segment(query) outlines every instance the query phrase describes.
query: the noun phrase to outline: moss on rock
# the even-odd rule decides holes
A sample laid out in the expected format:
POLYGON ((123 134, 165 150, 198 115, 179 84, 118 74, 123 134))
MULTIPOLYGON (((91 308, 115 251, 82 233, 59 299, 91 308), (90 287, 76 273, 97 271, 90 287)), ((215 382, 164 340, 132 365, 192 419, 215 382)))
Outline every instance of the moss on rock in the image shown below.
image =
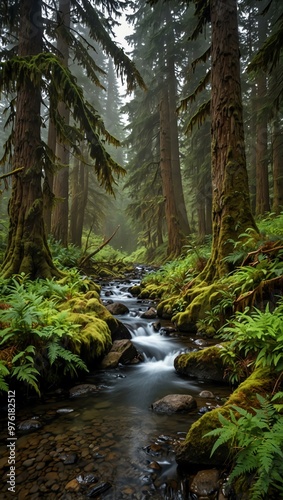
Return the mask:
POLYGON ((181 354, 176 357, 174 361, 174 367, 178 373, 191 377, 215 381, 219 382, 223 382, 225 368, 221 356, 221 346, 211 346, 198 351, 194 351, 189 353, 181 354))
POLYGON ((257 369, 232 393, 227 401, 224 405, 209 412, 200 417, 190 428, 185 440, 176 447, 176 460, 178 464, 185 466, 223 466, 228 459, 231 451, 227 443, 219 447, 212 457, 210 456, 212 448, 216 440, 215 436, 204 437, 207 433, 216 428, 220 427, 219 416, 220 412, 225 418, 229 418, 229 409, 233 404, 248 410, 252 407, 258 406, 257 394, 265 395, 271 392, 274 384, 274 377, 268 369, 257 369))
POLYGON ((111 347, 112 343, 111 333, 109 328, 107 324, 102 320, 98 318, 93 318, 91 322, 87 323, 78 333, 74 339, 73 337, 71 343, 72 347, 72 351, 79 355, 83 359, 88 362, 101 358, 111 347))
POLYGON ((176 325, 180 331, 191 331, 192 325, 196 325, 197 321, 205 318, 207 311, 210 311, 218 302, 221 295, 221 291, 223 291, 223 284, 215 283, 208 285, 205 283, 200 283, 202 284, 196 285, 187 291, 183 296, 184 302, 188 304, 185 310, 172 316, 172 320, 176 325))

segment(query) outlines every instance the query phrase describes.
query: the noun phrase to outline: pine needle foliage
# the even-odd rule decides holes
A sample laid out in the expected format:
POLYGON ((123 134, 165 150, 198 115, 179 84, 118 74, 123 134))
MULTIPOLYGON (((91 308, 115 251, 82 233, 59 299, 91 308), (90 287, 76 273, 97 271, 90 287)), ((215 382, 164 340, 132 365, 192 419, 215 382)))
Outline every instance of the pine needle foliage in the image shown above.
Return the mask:
POLYGON ((252 408, 250 412, 234 404, 229 411, 229 419, 219 414, 220 427, 208 433, 204 436, 218 437, 211 451, 211 456, 223 443, 229 443, 232 454, 232 469, 229 478, 229 483, 233 485, 236 480, 240 480, 242 487, 249 490, 251 500, 261 500, 271 498, 271 495, 277 494, 280 499, 283 492, 283 415, 279 412, 275 402, 279 397, 282 401, 283 392, 270 400, 258 394, 257 397, 260 408, 252 408))

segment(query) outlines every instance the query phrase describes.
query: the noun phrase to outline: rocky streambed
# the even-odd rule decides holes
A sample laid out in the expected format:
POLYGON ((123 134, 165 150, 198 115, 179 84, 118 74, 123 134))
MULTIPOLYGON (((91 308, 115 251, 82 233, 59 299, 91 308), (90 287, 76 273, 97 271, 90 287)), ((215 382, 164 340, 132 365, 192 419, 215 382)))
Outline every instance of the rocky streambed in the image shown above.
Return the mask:
POLYGON ((77 386, 67 393, 63 391, 49 394, 41 403, 29 401, 23 408, 16 407, 15 420, 15 436, 8 436, 6 407, 2 409, 1 420, 0 470, 1 474, 0 499, 63 499, 102 498, 106 500, 139 499, 178 499, 225 498, 221 492, 221 482, 218 471, 213 469, 196 474, 196 471, 182 471, 176 464, 174 451, 177 444, 184 439, 189 427, 202 413, 221 403, 229 392, 227 387, 181 376, 175 372, 173 362, 177 355, 188 350, 197 349, 206 342, 198 337, 179 336, 168 322, 163 322, 157 327, 155 318, 145 314, 154 304, 134 298, 129 291, 134 282, 128 280, 123 283, 113 282, 104 286, 101 297, 105 304, 123 303, 125 310, 118 317, 131 333, 131 341, 143 360, 132 364, 118 364, 113 368, 103 368, 89 375, 82 385, 77 386), (189 409, 168 407, 168 396, 177 394, 183 397, 189 396, 193 402, 189 409), (155 406, 160 399, 163 403, 159 408, 155 406), (203 389, 211 393, 202 393, 203 389))

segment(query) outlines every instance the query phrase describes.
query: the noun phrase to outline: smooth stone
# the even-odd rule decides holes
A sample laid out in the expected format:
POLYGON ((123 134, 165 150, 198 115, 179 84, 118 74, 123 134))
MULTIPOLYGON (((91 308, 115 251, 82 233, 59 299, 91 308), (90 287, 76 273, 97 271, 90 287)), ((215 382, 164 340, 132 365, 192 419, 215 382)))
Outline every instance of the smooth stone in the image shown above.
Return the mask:
POLYGON ((157 312, 155 308, 151 307, 149 309, 141 314, 140 317, 146 319, 155 319, 157 316, 157 312))
POLYGON ((205 390, 204 390, 199 393, 199 397, 204 398, 212 399, 216 397, 214 395, 211 391, 205 390))
POLYGON ((94 474, 90 474, 82 475, 81 474, 75 479, 81 484, 90 484, 98 481, 98 479, 94 474))
POLYGON ((56 413, 61 414, 66 414, 70 413, 74 411, 72 408, 61 408, 57 410, 56 413))
POLYGON ((19 423, 18 428, 21 431, 30 431, 40 429, 42 426, 41 422, 38 420, 33 419, 29 419, 19 423))
POLYGON ((77 454, 75 453, 66 453, 68 454, 63 454, 58 457, 63 461, 64 465, 71 465, 77 462, 78 458, 77 454))
POLYGON ((216 469, 209 469, 207 470, 203 470, 198 472, 195 477, 194 477, 190 487, 190 491, 200 497, 210 496, 211 495, 219 490, 219 471, 216 469))
POLYGON ((89 394, 90 393, 97 392, 98 389, 96 385, 92 384, 81 384, 70 389, 69 392, 70 397, 77 397, 83 395, 89 394))
POLYGON ((155 402, 151 406, 153 411, 157 413, 165 413, 169 414, 181 412, 188 412, 195 409, 197 406, 196 400, 193 396, 189 395, 171 394, 173 395, 168 395, 161 399, 155 402))
POLYGON ((107 308, 109 312, 114 315, 122 315, 130 313, 128 308, 125 304, 118 302, 114 302, 111 304, 106 305, 106 310, 107 308))
POLYGON ((73 479, 67 483, 65 487, 65 490, 70 491, 79 491, 80 487, 80 485, 77 479, 73 479))
POLYGON ((23 466, 28 467, 32 466, 34 464, 35 460, 35 458, 31 458, 26 460, 22 463, 23 466))

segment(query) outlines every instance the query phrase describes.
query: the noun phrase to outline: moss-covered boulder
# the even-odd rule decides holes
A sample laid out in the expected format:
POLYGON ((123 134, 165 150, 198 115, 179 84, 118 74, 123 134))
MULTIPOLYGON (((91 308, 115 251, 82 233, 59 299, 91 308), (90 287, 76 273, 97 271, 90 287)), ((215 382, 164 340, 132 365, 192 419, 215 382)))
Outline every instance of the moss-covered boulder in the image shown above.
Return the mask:
POLYGON ((108 352, 112 345, 112 341, 111 332, 107 324, 104 320, 95 317, 91 314, 87 314, 71 313, 71 317, 75 323, 81 325, 81 327, 75 337, 73 336, 69 342, 69 346, 73 352, 79 355, 84 360, 89 363, 102 357, 107 352, 108 352))
POLYGON ((256 397, 258 393, 265 396, 270 393, 274 384, 274 379, 268 369, 257 369, 233 392, 227 401, 223 406, 206 413, 195 422, 190 428, 185 440, 178 445, 175 450, 177 464, 185 467, 190 466, 223 466, 229 457, 230 451, 229 446, 226 444, 218 448, 214 454, 210 456, 212 447, 217 439, 214 437, 204 437, 207 433, 216 428, 220 427, 219 416, 219 412, 228 419, 230 405, 236 405, 245 409, 258 406, 258 401, 256 397))
POLYGON ((223 382, 225 369, 221 356, 221 346, 216 345, 197 351, 178 355, 174 360, 174 366, 176 371, 181 374, 187 376, 205 380, 210 380, 218 382, 223 382))

